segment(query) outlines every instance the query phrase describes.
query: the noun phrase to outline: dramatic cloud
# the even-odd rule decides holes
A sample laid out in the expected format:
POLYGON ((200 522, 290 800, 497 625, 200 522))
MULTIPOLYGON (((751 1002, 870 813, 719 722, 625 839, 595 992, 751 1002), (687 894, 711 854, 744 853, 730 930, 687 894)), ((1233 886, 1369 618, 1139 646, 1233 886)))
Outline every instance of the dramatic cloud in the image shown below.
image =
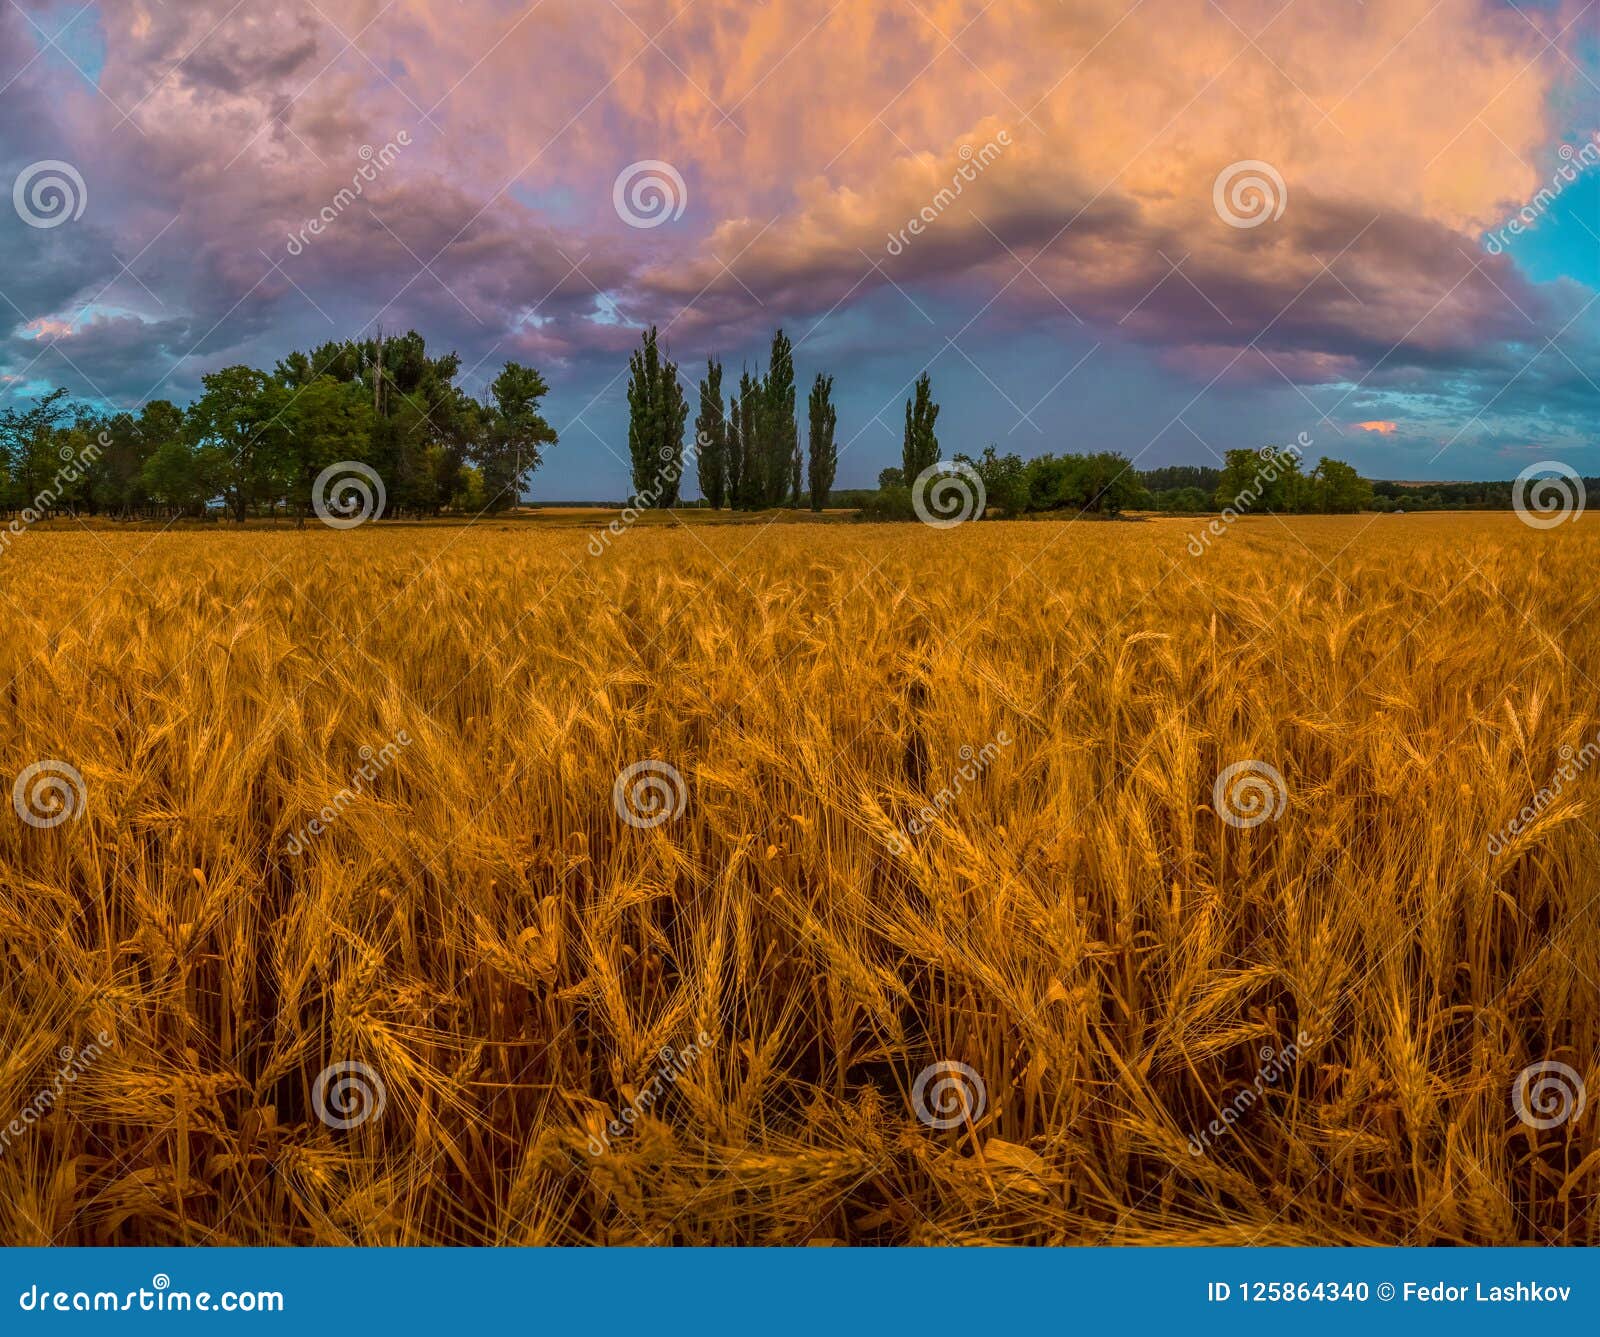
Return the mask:
POLYGON ((5 210, 1 366, 10 395, 58 382, 117 402, 191 394, 205 370, 382 325, 460 348, 477 385, 507 356, 534 360, 552 380, 554 411, 592 465, 550 461, 572 490, 610 488, 621 448, 615 376, 641 324, 660 324, 680 358, 755 356, 767 330, 784 322, 806 357, 836 364, 861 442, 856 478, 876 471, 905 382, 929 364, 946 388, 949 430, 1026 449, 1066 447, 1085 432, 1148 461, 1313 429, 1373 472, 1411 474, 1442 448, 1441 471, 1499 470, 1510 440, 1580 449, 1599 402, 1595 293, 1576 278, 1529 276, 1514 245, 1491 252, 1482 239, 1550 182, 1562 140, 1593 135, 1571 110, 1596 21, 1582 9, 1449 0, 1330 6, 1295 0, 1006 0, 770 0, 495 3, 335 0, 268 6, 104 0, 86 9, 27 1, 0 9, 0 162, 7 184, 40 159, 70 162, 89 194, 82 218, 41 229, 5 210), (1134 386, 1145 411, 1098 413, 1098 394, 1127 402, 1134 386))

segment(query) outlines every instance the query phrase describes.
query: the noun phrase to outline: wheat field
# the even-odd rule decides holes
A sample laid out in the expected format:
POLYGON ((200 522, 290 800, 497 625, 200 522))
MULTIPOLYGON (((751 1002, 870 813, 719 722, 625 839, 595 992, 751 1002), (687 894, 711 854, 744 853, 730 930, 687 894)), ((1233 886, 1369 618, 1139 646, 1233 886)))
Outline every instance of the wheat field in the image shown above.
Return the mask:
POLYGON ((1516 1084, 1529 1065, 1560 1063, 1592 1083, 1600 1024, 1600 766, 1585 774, 1600 716, 1596 530, 1580 522, 1538 533, 1508 515, 1245 519, 1191 552, 1201 522, 639 528, 592 552, 590 529, 398 528, 225 533, 29 532, 0 557, 0 755, 10 796, 0 837, 0 1239, 9 1244, 996 1244, 1595 1243, 1599 1155, 1592 1112, 1524 1118, 1516 1084), (1243 817, 1224 821, 1218 775, 1244 762, 1243 817))

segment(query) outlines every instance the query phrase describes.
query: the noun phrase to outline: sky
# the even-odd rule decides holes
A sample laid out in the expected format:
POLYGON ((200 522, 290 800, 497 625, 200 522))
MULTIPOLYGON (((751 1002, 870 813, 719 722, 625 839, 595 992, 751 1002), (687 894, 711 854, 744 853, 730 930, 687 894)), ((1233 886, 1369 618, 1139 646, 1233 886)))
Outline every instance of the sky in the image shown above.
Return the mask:
POLYGON ((942 453, 1120 450, 1140 466, 1219 463, 1223 450, 1302 440, 1381 479, 1508 478, 1545 459, 1600 475, 1600 7, 1569 0, 561 0, 5 0, 0 14, 0 243, 0 404, 23 402, 57 384, 102 407, 193 398, 205 373, 337 339, 413 329, 462 355, 465 386, 477 394, 507 358, 536 365, 551 386, 544 410, 561 437, 532 484, 536 499, 613 499, 627 495, 625 362, 643 327, 654 324, 689 378, 713 355, 731 369, 760 362, 776 325, 793 338, 801 396, 818 370, 835 376, 842 487, 866 486, 899 458, 904 399, 923 370, 933 377, 942 453))

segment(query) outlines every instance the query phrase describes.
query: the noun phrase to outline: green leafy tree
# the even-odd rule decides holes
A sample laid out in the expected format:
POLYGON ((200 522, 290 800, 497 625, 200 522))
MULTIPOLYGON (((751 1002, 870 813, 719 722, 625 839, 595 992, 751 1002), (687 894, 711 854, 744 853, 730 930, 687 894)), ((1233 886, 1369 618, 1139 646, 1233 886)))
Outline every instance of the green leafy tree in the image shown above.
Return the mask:
POLYGON ((1374 497, 1372 484, 1361 477, 1355 468, 1347 463, 1322 456, 1310 479, 1310 492, 1312 508, 1321 513, 1352 513, 1372 508, 1374 497))
POLYGON ((808 400, 809 434, 809 480, 811 509, 818 513, 826 507, 829 492, 835 479, 838 455, 836 441, 837 411, 831 399, 833 378, 818 373, 808 400))
POLYGON ((485 509, 494 512, 516 505, 532 474, 541 464, 543 448, 557 443, 557 434, 539 412, 540 402, 549 389, 541 375, 532 368, 508 360, 489 388, 490 400, 468 454, 479 472, 487 500, 485 509))
POLYGON ((171 440, 155 449, 141 467, 140 486, 155 502, 178 514, 195 514, 201 511, 207 498, 213 494, 202 476, 196 453, 185 441, 171 440))
POLYGON ((204 392, 188 410, 188 429, 192 444, 208 451, 206 474, 236 521, 243 523, 251 506, 270 493, 271 480, 279 473, 283 438, 278 417, 282 396, 264 371, 237 364, 203 377, 204 392))
POLYGON ((627 393, 630 417, 628 434, 635 504, 666 509, 676 504, 683 465, 683 434, 688 415, 688 405, 675 364, 661 353, 656 329, 652 326, 630 359, 630 377, 627 393))
POLYGON ((913 487, 919 475, 939 462, 939 444, 934 430, 940 406, 932 401, 930 376, 925 372, 916 380, 913 400, 907 400, 905 408, 905 430, 903 442, 902 476, 905 486, 913 487))
POLYGON ((1009 515, 1019 514, 1027 508, 1028 488, 1026 469, 1020 457, 1014 453, 1000 456, 995 445, 985 447, 981 457, 976 460, 957 454, 956 460, 967 464, 975 470, 983 484, 987 505, 998 509, 1009 515))
POLYGON ((699 411, 696 421, 697 478, 701 492, 712 510, 720 510, 727 499, 729 490, 729 426, 723 405, 722 390, 722 365, 708 358, 706 375, 699 383, 699 411))
POLYGON ((290 448, 281 455, 281 470, 276 495, 282 495, 300 527, 312 507, 315 479, 329 466, 346 461, 364 461, 372 439, 374 418, 371 402, 360 385, 320 375, 292 392, 283 391, 285 401, 279 413, 290 448))
POLYGON ((1224 465, 1215 500, 1218 509, 1262 513, 1288 513, 1302 508, 1306 499, 1306 479, 1302 473, 1299 454, 1291 449, 1270 447, 1263 450, 1231 449, 1225 452, 1224 465))

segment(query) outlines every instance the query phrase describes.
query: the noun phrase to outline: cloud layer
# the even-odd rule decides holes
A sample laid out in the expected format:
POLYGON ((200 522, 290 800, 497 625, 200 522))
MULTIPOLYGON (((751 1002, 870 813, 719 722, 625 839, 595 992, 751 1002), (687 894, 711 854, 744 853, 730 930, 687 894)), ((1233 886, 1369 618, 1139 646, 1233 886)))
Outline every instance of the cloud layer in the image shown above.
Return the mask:
MULTIPOLYGON (((1025 450, 1070 447, 1062 423, 1151 461, 1311 432, 1374 472, 1411 476, 1441 450, 1434 474, 1498 472, 1526 451, 1579 453, 1599 402, 1594 292, 1576 279, 1529 280, 1514 249, 1489 255, 1481 238, 1548 184, 1562 139, 1594 131, 1570 120, 1594 23, 1581 11, 1456 0, 1333 6, 1278 0, 847 0, 482 3, 322 0, 266 5, 104 0, 85 11, 27 0, 0 13, 0 161, 7 182, 45 158, 72 163, 89 193, 82 218, 40 229, 6 211, 0 368, 13 394, 49 381, 120 403, 191 394, 204 370, 371 328, 420 328, 483 372, 515 356, 547 371, 557 421, 572 424, 570 487, 604 489, 620 473, 616 374, 641 322, 663 325, 679 358, 754 356, 771 325, 785 323, 807 355, 842 370, 868 475, 892 448, 893 404, 923 365, 945 379, 951 429, 1025 450), (1150 415, 1094 416, 1107 381, 1158 406, 1150 415), (620 173, 655 160, 665 196, 615 191, 620 173)), ((1583 219, 1549 217, 1583 247, 1583 219)))

